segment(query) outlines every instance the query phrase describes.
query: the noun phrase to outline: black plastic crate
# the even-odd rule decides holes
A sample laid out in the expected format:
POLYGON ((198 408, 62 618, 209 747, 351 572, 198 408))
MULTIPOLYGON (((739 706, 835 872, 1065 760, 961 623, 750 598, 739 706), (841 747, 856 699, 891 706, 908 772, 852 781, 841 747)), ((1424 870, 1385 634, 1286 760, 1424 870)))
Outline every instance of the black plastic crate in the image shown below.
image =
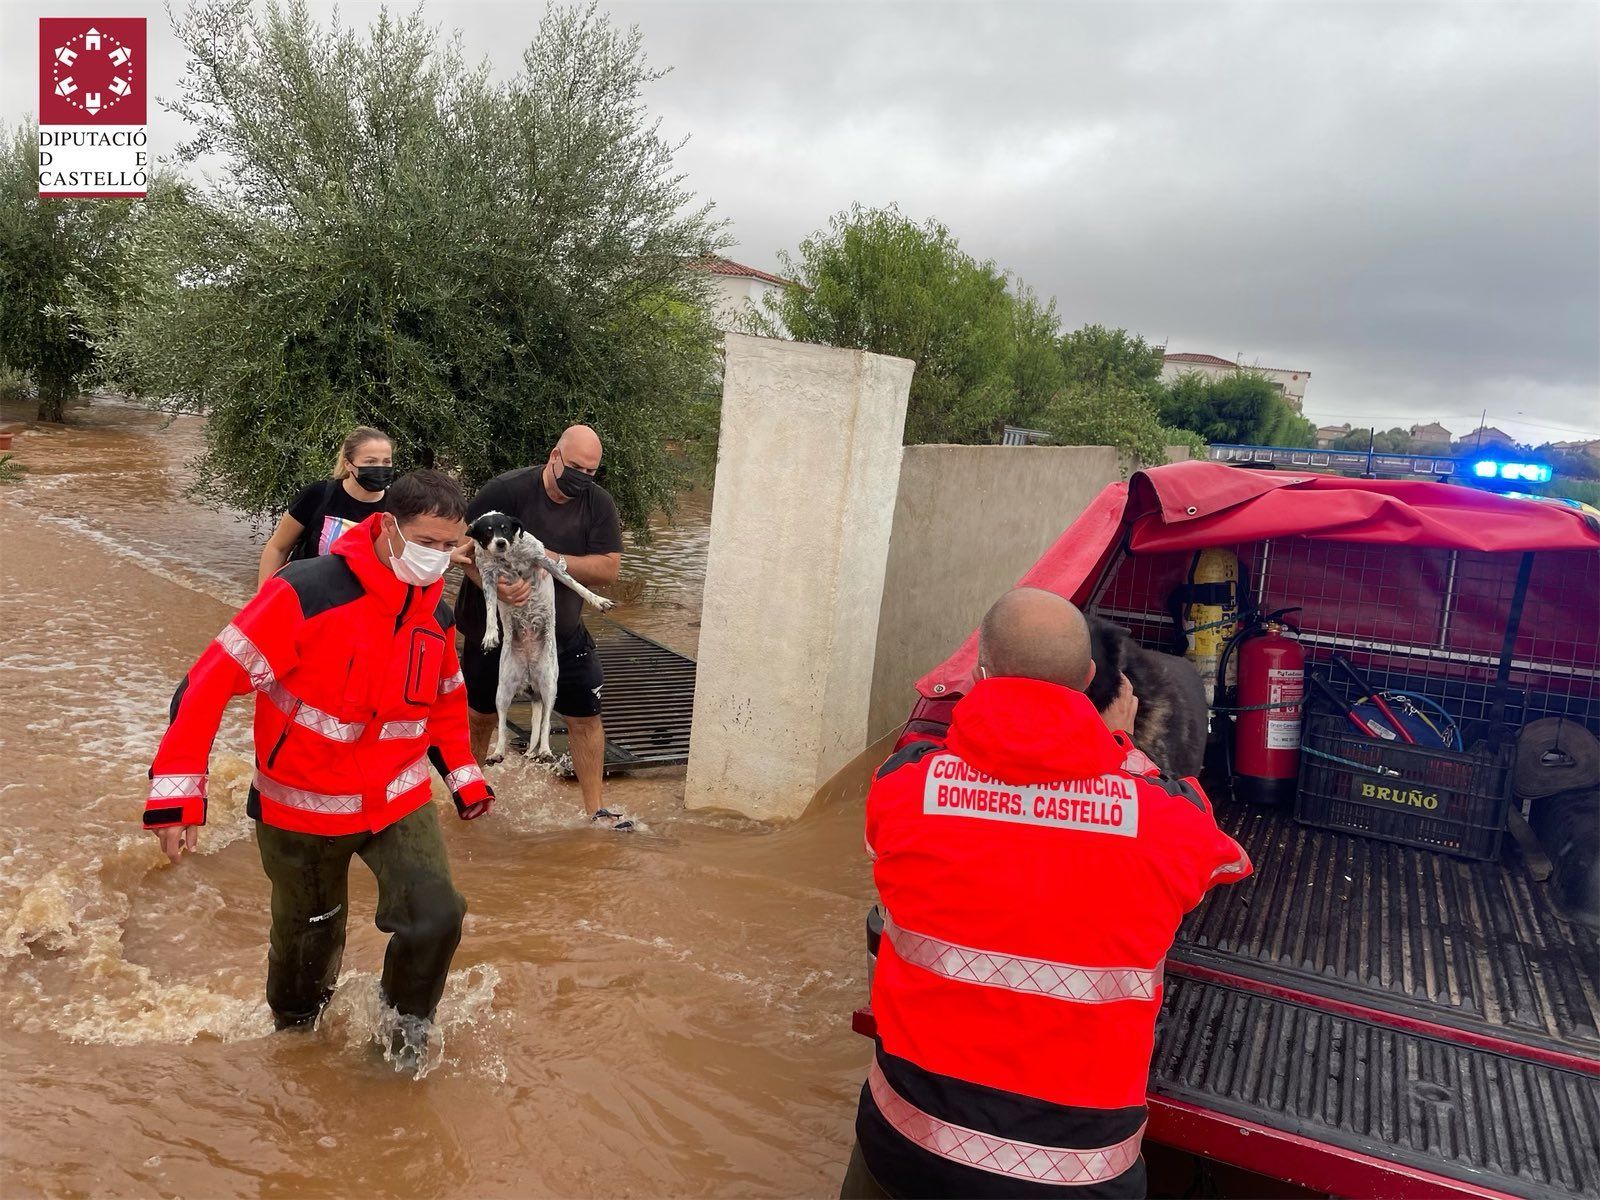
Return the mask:
POLYGON ((1302 744, 1300 777, 1294 817, 1304 823, 1484 861, 1498 858, 1510 799, 1512 746, 1464 752, 1415 746, 1368 737, 1355 730, 1342 714, 1311 712, 1307 717, 1302 744))

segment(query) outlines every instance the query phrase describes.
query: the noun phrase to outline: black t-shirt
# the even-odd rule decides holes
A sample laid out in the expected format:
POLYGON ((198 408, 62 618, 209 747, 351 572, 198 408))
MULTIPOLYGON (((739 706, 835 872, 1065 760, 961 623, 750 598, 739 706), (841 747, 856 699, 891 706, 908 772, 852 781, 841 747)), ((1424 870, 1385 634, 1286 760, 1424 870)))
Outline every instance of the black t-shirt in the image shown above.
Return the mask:
MULTIPOLYGON (((620 522, 613 498, 596 483, 580 497, 560 504, 550 499, 542 482, 542 466, 515 469, 491 480, 478 492, 466 510, 469 523, 486 512, 499 511, 515 518, 555 556, 620 553, 622 549, 620 522)), ((482 591, 468 578, 463 579, 456 605, 457 625, 467 642, 481 643, 486 622, 482 591)), ((567 643, 581 626, 582 597, 558 582, 555 586, 556 632, 558 643, 567 643)))
POLYGON ((364 502, 351 497, 340 479, 325 479, 308 486, 295 498, 287 513, 305 527, 291 550, 290 560, 312 558, 330 552, 333 544, 344 533, 373 514, 385 511, 386 495, 375 502, 364 502))

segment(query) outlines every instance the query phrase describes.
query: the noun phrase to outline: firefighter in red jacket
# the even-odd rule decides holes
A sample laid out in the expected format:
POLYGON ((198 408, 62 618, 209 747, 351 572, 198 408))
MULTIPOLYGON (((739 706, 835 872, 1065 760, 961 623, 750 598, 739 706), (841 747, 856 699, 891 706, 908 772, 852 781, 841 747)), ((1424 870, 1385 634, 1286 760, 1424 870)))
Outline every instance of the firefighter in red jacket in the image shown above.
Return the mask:
POLYGON ((866 837, 885 919, 871 996, 879 1037, 857 1115, 857 1140, 842 1195, 915 1197, 1142 1196, 1146 1185, 1141 1149, 1147 1083, 1164 963, 1182 917, 1214 885, 1243 879, 1252 868, 1242 849, 1219 829, 1196 782, 1162 778, 1081 692, 1094 673, 1086 623, 1073 604, 1048 592, 1018 588, 993 605, 980 630, 978 681, 956 706, 946 741, 908 744, 880 767, 867 800, 866 837))
POLYGON ((430 793, 429 762, 445 780, 462 819, 487 813, 494 797, 471 753, 451 609, 441 599, 443 571, 465 530, 463 497, 453 480, 435 471, 419 471, 400 478, 388 491, 388 513, 372 516, 337 540, 330 555, 291 563, 272 577, 209 646, 175 690, 168 727, 152 764, 144 821, 173 863, 197 846, 197 827, 205 822, 207 760, 226 704, 235 696, 255 692, 254 733, 256 768, 248 799, 263 865, 272 885, 272 919, 266 995, 280 1028, 312 1024, 333 991, 345 942, 348 867, 353 854, 367 862, 378 883, 377 926, 391 935, 381 982, 385 999, 401 1014, 400 1031, 415 1050, 439 1002, 466 906, 454 887, 430 793))

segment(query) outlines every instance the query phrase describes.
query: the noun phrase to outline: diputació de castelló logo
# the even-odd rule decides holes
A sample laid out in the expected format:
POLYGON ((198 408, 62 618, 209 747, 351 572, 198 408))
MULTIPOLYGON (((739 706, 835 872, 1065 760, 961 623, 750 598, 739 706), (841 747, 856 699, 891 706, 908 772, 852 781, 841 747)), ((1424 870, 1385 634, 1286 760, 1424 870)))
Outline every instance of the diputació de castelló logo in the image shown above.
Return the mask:
POLYGON ((39 195, 47 197, 70 198, 142 197, 147 193, 151 163, 147 132, 148 65, 146 59, 146 18, 43 18, 39 22, 39 195))

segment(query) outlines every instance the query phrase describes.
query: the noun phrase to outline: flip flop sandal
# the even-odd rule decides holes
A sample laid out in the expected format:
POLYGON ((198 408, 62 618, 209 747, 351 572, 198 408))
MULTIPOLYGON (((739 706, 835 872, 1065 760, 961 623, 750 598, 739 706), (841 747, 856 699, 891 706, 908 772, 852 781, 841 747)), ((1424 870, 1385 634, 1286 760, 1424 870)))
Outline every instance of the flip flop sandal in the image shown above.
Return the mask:
POLYGON ((634 829, 634 822, 622 814, 603 807, 590 816, 592 822, 612 821, 610 828, 615 831, 630 831, 634 829))

